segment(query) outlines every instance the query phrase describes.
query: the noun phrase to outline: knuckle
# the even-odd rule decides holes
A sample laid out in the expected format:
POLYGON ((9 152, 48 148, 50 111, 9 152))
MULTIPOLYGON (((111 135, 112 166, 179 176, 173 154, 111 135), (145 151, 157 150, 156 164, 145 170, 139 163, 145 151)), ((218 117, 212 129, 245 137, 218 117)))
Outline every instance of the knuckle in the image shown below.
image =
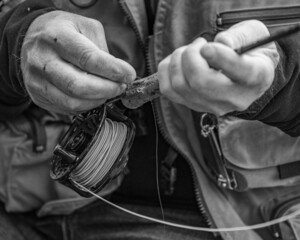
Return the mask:
POLYGON ((262 22, 258 20, 255 19, 251 19, 253 20, 249 20, 245 22, 252 28, 257 30, 258 29, 262 31, 265 31, 267 33, 269 32, 265 24, 262 22))
POLYGON ((234 47, 234 44, 233 43, 231 34, 225 31, 223 32, 221 32, 217 34, 214 40, 216 42, 222 43, 226 45, 226 46, 233 47, 234 47))
POLYGON ((93 29, 94 27, 97 31, 101 30, 99 31, 104 31, 104 28, 101 22, 95 19, 89 19, 90 24, 93 29))
POLYGON ((174 51, 172 55, 174 55, 176 57, 180 57, 184 51, 187 47, 183 46, 183 47, 178 48, 175 50, 174 51))
POLYGON ((244 111, 251 105, 251 103, 244 101, 240 101, 237 103, 235 103, 235 111, 241 111, 239 112, 244 111))
POLYGON ((65 80, 67 81, 66 89, 65 89, 67 94, 71 96, 81 96, 85 95, 86 88, 86 84, 81 83, 84 82, 77 79, 71 78, 73 79, 69 79, 65 80))
POLYGON ((162 95, 168 96, 169 94, 170 89, 165 85, 167 84, 160 83, 159 85, 159 89, 162 95))
POLYGON ((103 62, 101 67, 103 70, 104 72, 104 69, 108 69, 110 70, 109 73, 112 79, 119 80, 121 80, 125 78, 126 76, 122 70, 121 66, 118 64, 114 64, 114 60, 110 62, 103 62))
MULTIPOLYGON (((195 52, 195 48, 193 46, 189 45, 182 53, 182 65, 187 71, 191 71, 195 65, 195 58, 194 60, 195 52)), ((200 56, 200 53, 199 54, 200 56)))
POLYGON ((47 43, 51 41, 53 39, 57 39, 58 35, 59 35, 59 31, 57 27, 56 27, 51 24, 47 24, 43 30, 38 36, 38 40, 41 42, 47 43))
POLYGON ((182 53, 182 57, 183 59, 187 59, 189 60, 191 56, 194 52, 195 48, 194 50, 193 45, 190 45, 188 46, 184 49, 182 53))
POLYGON ((29 81, 26 79, 24 79, 25 86, 27 91, 31 96, 33 94, 31 93, 37 92, 37 88, 36 84, 33 83, 33 81, 29 81))
POLYGON ((179 67, 176 61, 170 61, 169 68, 168 66, 170 76, 176 75, 178 71, 178 67, 179 67))
POLYGON ((159 63, 158 67, 158 71, 160 72, 168 67, 169 63, 168 58, 167 58, 163 60, 159 63))
POLYGON ((240 47, 246 45, 248 41, 248 37, 245 32, 239 32, 239 34, 236 34, 233 36, 235 41, 235 45, 236 47, 240 47))
POLYGON ((84 70, 88 68, 88 67, 92 62, 93 58, 93 54, 90 50, 86 49, 84 49, 80 54, 80 56, 78 60, 79 67, 84 70))
POLYGON ((82 108, 83 110, 82 105, 80 101, 76 99, 70 98, 67 96, 66 97, 66 102, 65 100, 66 108, 71 112, 77 112, 82 110, 82 108))
POLYGON ((174 91, 179 92, 183 92, 184 88, 184 84, 183 86, 182 81, 177 80, 173 80, 172 83, 172 89, 173 87, 174 91))
POLYGON ((214 81, 214 79, 208 78, 204 78, 198 79, 200 78, 195 78, 190 81, 189 80, 190 87, 196 91, 200 94, 205 95, 203 96, 208 96, 213 93, 216 89, 216 85, 215 87, 214 84, 212 84, 214 81))

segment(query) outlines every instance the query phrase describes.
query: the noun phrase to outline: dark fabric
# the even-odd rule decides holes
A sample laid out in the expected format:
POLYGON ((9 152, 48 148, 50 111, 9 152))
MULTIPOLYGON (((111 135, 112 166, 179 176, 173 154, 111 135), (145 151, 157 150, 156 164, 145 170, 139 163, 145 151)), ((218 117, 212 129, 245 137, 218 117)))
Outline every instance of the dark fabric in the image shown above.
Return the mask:
MULTIPOLYGON (((147 205, 159 205, 157 181, 159 181, 160 185, 159 187, 163 206, 198 210, 198 208, 194 191, 195 186, 194 185, 190 168, 184 159, 179 154, 173 164, 177 171, 177 175, 174 187, 174 193, 171 195, 165 195, 163 187, 161 184, 162 177, 160 173, 161 163, 165 156, 170 146, 163 138, 158 128, 156 129, 154 116, 151 104, 146 104, 143 108, 147 135, 143 136, 137 136, 134 141, 133 145, 129 154, 129 161, 127 166, 129 170, 121 186, 113 196, 113 200, 120 202, 134 202, 147 205), (156 170, 158 167, 158 173, 156 170)), ((138 120, 134 119, 136 127, 140 125, 140 118, 138 120)))
POLYGON ((244 112, 236 113, 238 117, 249 120, 258 120, 270 125, 277 127, 292 136, 300 136, 300 109, 299 105, 300 101, 300 50, 300 33, 291 36, 277 42, 277 48, 280 54, 280 61, 275 73, 275 79, 271 87, 261 98, 256 101, 244 112))
POLYGON ((1 35, 0 44, 0 82, 1 86, 0 91, 0 120, 7 119, 16 116, 26 109, 29 105, 30 101, 29 97, 24 87, 20 65, 20 53, 24 37, 29 26, 34 19, 44 13, 54 10, 53 6, 50 1, 44 0, 35 1, 33 0, 28 0, 21 4, 16 8, 1 16, 0 21, 0 37, 1 35))
MULTIPOLYGON (((100 201, 95 202, 67 216, 56 216, 41 218, 37 218, 33 212, 29 213, 7 214, 0 202, 0 239, 11 240, 91 240, 99 239, 104 240, 127 240, 179 240, 183 239, 196 240, 211 240, 215 239, 211 233, 187 230, 165 226, 161 224, 151 222, 128 214, 106 204, 100 201)), ((164 220, 177 223, 195 226, 205 226, 206 222, 198 212, 188 210, 164 208, 164 220)), ((157 207, 140 205, 122 204, 124 208, 144 215, 162 220, 163 217, 161 209, 157 207)))

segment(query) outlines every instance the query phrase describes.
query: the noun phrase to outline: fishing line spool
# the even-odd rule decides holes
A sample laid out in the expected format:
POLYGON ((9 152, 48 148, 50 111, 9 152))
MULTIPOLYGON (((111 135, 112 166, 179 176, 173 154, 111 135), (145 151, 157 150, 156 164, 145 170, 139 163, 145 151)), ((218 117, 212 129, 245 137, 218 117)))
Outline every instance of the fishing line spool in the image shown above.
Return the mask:
POLYGON ((82 196, 87 197, 93 196, 84 189, 78 187, 77 181, 86 188, 95 193, 99 192, 107 183, 118 176, 125 169, 128 159, 128 153, 131 147, 135 134, 135 126, 131 120, 120 112, 111 104, 106 104, 100 107, 79 115, 75 117, 72 124, 55 148, 54 152, 54 156, 52 160, 50 174, 53 180, 57 180, 61 183, 73 189, 82 196))

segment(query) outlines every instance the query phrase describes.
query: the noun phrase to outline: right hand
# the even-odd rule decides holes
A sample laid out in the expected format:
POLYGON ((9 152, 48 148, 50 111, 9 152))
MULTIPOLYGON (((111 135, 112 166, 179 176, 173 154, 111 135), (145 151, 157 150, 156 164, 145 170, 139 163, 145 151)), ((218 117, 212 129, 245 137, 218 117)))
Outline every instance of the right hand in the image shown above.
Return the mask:
POLYGON ((136 75, 135 71, 128 63, 109 54, 105 36, 104 30, 100 22, 92 19, 61 11, 54 11, 40 16, 31 24, 26 34, 21 53, 21 66, 25 87, 33 102, 37 105, 45 109, 55 112, 75 115, 101 105, 108 99, 112 98, 119 95, 126 89, 126 85, 135 79, 136 75))

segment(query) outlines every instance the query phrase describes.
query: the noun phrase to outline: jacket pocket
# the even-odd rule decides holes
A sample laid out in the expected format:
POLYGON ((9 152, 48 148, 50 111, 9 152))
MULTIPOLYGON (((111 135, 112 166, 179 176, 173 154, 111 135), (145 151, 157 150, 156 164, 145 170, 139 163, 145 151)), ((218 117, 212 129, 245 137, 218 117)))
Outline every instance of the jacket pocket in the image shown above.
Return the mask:
MULTIPOLYGON (((291 186, 300 184, 300 152, 300 138, 293 138, 282 132, 278 129, 261 123, 256 121, 247 121, 235 118, 219 118, 219 126, 209 133, 204 141, 205 147, 204 155, 208 170, 211 176, 216 179, 218 185, 232 190, 243 191, 256 188, 284 186, 291 186)), ((262 21, 269 29, 271 33, 279 28, 289 25, 296 24, 300 21, 300 5, 294 5, 296 6, 264 8, 245 9, 221 12, 217 15, 216 25, 218 31, 224 30, 239 22, 254 19, 262 21)))
MULTIPOLYGON (((0 154, 1 158, 0 165, 0 198, 4 203, 7 211, 27 211, 37 209, 46 202, 53 199, 58 198, 59 194, 57 184, 52 181, 50 177, 50 164, 53 154, 53 150, 58 140, 67 129, 70 123, 70 119, 67 119, 63 116, 56 115, 34 107, 32 107, 23 114, 17 118, 9 121, 4 121, 0 122, 0 154)), ((67 192, 64 188, 64 194, 70 196, 75 194, 67 192)))
POLYGON ((235 173, 240 190, 245 190, 249 188, 276 187, 277 186, 290 186, 300 184, 300 138, 293 138, 274 127, 255 121, 249 121, 233 118, 220 119, 218 130, 218 135, 220 146, 225 163, 226 168, 229 169, 235 173))
POLYGON ((222 31, 239 22, 249 20, 255 19, 261 21, 269 28, 270 32, 275 29, 289 25, 299 23, 300 19, 300 5, 293 5, 295 6, 262 8, 246 9, 230 11, 221 12, 217 14, 217 18, 216 23, 218 31, 222 31))
MULTIPOLYGON (((208 168, 208 172, 217 182, 219 186, 233 190, 240 191, 245 191, 249 189, 284 186, 294 186, 300 184, 300 138, 293 138, 274 127, 255 121, 248 121, 231 117, 218 119, 218 126, 210 127, 209 133, 203 135, 206 137, 201 136, 200 140, 203 146, 204 159, 208 168)), ((207 128, 208 124, 202 122, 202 132, 207 128)))
MULTIPOLYGON (((286 196, 279 197, 263 204, 260 209, 263 217, 265 221, 276 220, 289 215, 300 211, 300 195, 295 192, 289 194, 286 196)), ((298 214, 297 216, 288 220, 282 222, 278 224, 270 226, 269 229, 276 240, 300 240, 300 217, 298 214)))

